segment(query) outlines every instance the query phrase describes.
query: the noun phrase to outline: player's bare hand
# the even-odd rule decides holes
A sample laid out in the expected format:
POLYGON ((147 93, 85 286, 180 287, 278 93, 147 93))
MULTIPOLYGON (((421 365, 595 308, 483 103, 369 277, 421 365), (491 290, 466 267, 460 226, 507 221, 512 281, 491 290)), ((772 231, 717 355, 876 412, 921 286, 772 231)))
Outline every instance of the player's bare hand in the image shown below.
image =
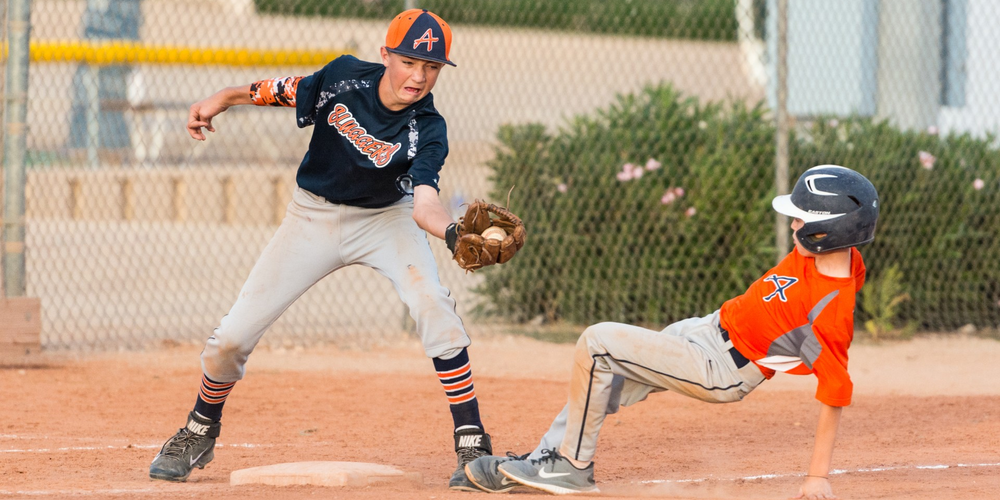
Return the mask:
POLYGON ((196 140, 204 141, 206 138, 202 130, 202 127, 210 132, 215 132, 215 128, 212 125, 212 119, 219 114, 225 111, 229 106, 225 105, 220 95, 216 94, 192 105, 189 110, 189 120, 187 126, 188 132, 191 137, 196 140))
POLYGON ((825 499, 837 499, 838 497, 833 494, 831 485, 828 479, 820 477, 806 477, 805 481, 801 487, 798 495, 791 498, 796 499, 810 500, 825 499))

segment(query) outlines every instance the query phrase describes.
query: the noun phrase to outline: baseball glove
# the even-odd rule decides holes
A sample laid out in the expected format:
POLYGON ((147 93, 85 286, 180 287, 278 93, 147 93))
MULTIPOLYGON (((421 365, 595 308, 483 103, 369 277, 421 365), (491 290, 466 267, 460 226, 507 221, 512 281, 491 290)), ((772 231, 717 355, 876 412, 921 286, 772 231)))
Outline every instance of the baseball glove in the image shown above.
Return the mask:
POLYGON ((507 263, 523 247, 526 239, 526 229, 521 219, 506 208, 477 199, 469 205, 465 215, 461 217, 453 230, 456 236, 453 251, 455 260, 459 266, 467 271, 474 271, 490 265, 507 263), (500 228, 503 232, 501 237, 490 238, 483 235, 490 228, 500 228))

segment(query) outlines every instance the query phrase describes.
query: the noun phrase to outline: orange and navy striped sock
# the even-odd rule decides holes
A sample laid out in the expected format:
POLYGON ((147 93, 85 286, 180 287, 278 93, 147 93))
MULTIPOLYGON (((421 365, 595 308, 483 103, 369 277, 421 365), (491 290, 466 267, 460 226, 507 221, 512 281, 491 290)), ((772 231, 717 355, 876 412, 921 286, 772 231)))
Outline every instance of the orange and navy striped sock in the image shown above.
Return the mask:
POLYGON ((197 413, 206 418, 216 421, 220 420, 224 403, 236 382, 224 383, 216 382, 203 375, 200 391, 194 409, 197 413))
POLYGON ((433 363, 439 379, 443 386, 449 401, 455 428, 472 425, 483 429, 474 387, 470 362, 467 349, 463 349, 457 356, 449 359, 433 358, 433 363))

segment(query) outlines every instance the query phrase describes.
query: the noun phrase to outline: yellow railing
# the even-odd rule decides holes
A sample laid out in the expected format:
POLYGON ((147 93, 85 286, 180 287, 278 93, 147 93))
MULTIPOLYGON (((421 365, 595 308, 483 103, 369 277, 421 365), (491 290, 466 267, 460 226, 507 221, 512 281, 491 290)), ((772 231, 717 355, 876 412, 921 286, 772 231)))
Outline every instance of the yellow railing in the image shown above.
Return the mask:
MULTIPOLYGON (((350 49, 322 51, 290 50, 258 50, 242 48, 205 48, 147 44, 117 41, 112 42, 90 41, 39 41, 30 43, 29 58, 31 62, 71 62, 95 65, 130 64, 173 64, 239 66, 321 66, 342 55, 354 53, 350 49)), ((0 60, 6 60, 8 50, 6 44, 0 44, 0 60)))

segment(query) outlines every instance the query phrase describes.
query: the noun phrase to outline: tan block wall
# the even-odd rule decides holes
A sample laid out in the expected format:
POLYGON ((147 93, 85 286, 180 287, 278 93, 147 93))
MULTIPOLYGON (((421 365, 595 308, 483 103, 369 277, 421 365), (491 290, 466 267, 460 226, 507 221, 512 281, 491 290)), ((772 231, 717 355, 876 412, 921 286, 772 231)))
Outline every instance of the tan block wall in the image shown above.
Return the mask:
POLYGON ((171 168, 150 169, 119 167, 106 167, 98 169, 66 168, 28 171, 26 206, 28 218, 50 218, 83 221, 157 221, 221 223, 229 225, 267 226, 279 223, 295 186, 295 169, 231 167, 171 168))

